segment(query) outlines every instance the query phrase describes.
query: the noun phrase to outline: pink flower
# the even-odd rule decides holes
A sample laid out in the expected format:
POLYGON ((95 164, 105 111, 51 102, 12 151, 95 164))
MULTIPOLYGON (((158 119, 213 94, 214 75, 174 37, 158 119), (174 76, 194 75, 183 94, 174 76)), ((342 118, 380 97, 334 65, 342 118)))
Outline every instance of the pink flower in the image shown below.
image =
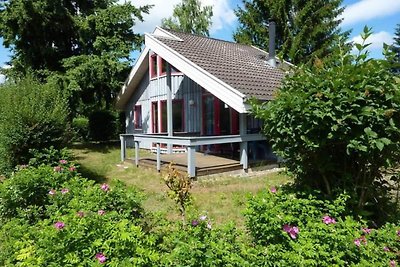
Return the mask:
POLYGON ((367 245, 367 241, 365 237, 366 236, 361 236, 360 239, 363 243, 365 245, 367 245))
POLYGON ((201 221, 205 221, 207 218, 207 216, 205 215, 200 216, 199 218, 201 221))
POLYGON ((100 209, 99 211, 98 209, 98 215, 102 216, 103 215, 106 213, 104 210, 100 209))
POLYGON ((55 166, 53 170, 56 172, 60 172, 64 169, 60 166, 56 166, 56 168, 55 166))
POLYGON ((101 264, 105 263, 106 259, 107 259, 103 253, 97 253, 95 257, 99 262, 101 264))
POLYGON ((76 171, 76 167, 75 166, 71 166, 69 169, 69 171, 74 172, 72 171, 76 171))
POLYGON ((289 234, 292 239, 296 239, 299 232, 299 228, 295 226, 291 226, 291 225, 286 224, 283 226, 283 230, 289 234))
POLYGON ((359 240, 358 238, 354 240, 354 244, 358 247, 360 247, 361 243, 360 238, 359 240))
POLYGON ((324 221, 322 222, 328 225, 329 224, 336 224, 336 220, 333 218, 327 215, 325 216, 324 216, 322 220, 324 221))
POLYGON ((196 220, 192 220, 191 224, 193 225, 191 226, 195 226, 194 227, 198 225, 200 223, 196 220))
POLYGON ((362 228, 362 231, 366 234, 370 234, 372 230, 368 228, 362 228))
POLYGON ((212 229, 212 225, 211 222, 208 222, 207 224, 207 228, 211 230, 212 229))
POLYGON ((400 236, 400 230, 397 230, 397 235, 400 236))
POLYGON ((271 193, 276 193, 277 191, 276 187, 271 187, 270 190, 271 193))
POLYGON ((56 190, 52 189, 47 193, 50 195, 55 195, 56 194, 56 190))
POLYGON ((389 252, 391 250, 386 246, 382 249, 386 252, 389 252))
POLYGON ((65 224, 63 222, 59 221, 55 223, 54 226, 56 229, 61 230, 65 227, 65 224))
POLYGON ((82 211, 78 211, 76 215, 81 218, 84 217, 84 212, 82 211))
POLYGON ((101 189, 106 192, 109 191, 109 185, 105 183, 104 182, 101 186, 101 189))
POLYGON ((69 161, 63 159, 58 162, 61 164, 67 164, 68 162, 69 161))
POLYGON ((389 265, 390 263, 390 267, 395 267, 396 265, 396 261, 394 260, 390 260, 389 265))
POLYGON ((65 188, 64 187, 61 191, 62 194, 65 194, 69 192, 69 189, 65 188))

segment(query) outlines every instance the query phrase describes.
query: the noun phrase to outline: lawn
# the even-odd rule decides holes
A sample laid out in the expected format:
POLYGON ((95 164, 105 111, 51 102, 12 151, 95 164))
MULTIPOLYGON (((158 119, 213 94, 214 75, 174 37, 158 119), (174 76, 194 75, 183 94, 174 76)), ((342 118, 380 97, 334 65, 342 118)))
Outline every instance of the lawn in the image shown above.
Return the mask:
MULTIPOLYGON (((138 168, 129 163, 120 163, 120 151, 118 145, 92 145, 76 145, 71 148, 77 160, 81 166, 81 171, 84 177, 94 179, 100 182, 105 182, 115 179, 121 180, 127 184, 134 186, 143 192, 145 196, 144 207, 148 210, 165 214, 172 219, 176 219, 178 215, 176 207, 166 194, 167 187, 163 184, 162 175, 155 170, 142 167, 138 168)), ((247 197, 257 192, 266 187, 267 188, 288 182, 291 180, 286 174, 274 172, 261 175, 235 176, 221 175, 205 177, 201 177, 196 181, 193 182, 192 191, 194 208, 201 214, 206 214, 213 219, 214 223, 224 223, 228 221, 233 221, 239 226, 243 226, 243 217, 241 213, 245 207, 247 197)), ((133 157, 133 150, 129 148, 127 157, 133 157)), ((150 152, 144 151, 140 151, 144 155, 150 152)))

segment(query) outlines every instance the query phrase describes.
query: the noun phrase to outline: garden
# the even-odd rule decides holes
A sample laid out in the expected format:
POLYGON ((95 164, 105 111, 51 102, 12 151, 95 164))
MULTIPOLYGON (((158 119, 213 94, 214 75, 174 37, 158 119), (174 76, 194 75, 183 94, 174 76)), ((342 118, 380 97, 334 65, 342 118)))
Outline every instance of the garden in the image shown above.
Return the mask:
MULTIPOLYGON (((94 116, 88 121, 71 123, 66 98, 58 92, 57 82, 43 84, 30 77, 1 85, 2 95, 0 99, 0 170, 2 177, 0 185, 0 266, 397 266, 400 261, 400 217, 398 200, 400 136, 400 97, 399 78, 392 74, 389 61, 369 59, 366 50, 367 44, 357 45, 358 53, 352 53, 346 43, 339 40, 331 56, 296 68, 285 80, 274 101, 263 103, 252 102, 253 115, 264 120, 264 134, 272 142, 275 152, 284 158, 287 171, 283 174, 269 174, 264 177, 242 178, 228 177, 194 182, 172 168, 159 177, 150 171, 118 163, 118 149, 102 144, 70 145, 68 140, 90 137, 90 123, 108 116, 94 116)), ((366 28, 363 34, 364 41, 372 33, 366 28)), ((117 124, 118 117, 112 115, 108 117, 117 124)))

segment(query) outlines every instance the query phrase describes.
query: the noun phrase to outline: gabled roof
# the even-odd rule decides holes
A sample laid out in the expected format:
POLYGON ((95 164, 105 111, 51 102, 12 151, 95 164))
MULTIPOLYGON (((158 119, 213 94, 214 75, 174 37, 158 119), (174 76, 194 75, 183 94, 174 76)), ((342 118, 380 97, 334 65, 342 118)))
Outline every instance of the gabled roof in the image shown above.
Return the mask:
POLYGON ((148 67, 148 54, 150 50, 158 54, 168 62, 198 84, 239 112, 243 113, 248 111, 247 99, 254 97, 260 100, 272 100, 275 90, 279 87, 285 72, 279 67, 271 67, 267 62, 269 54, 255 47, 195 35, 168 30, 157 27, 153 34, 145 34, 145 48, 132 70, 126 82, 117 98, 117 107, 123 109, 138 85, 148 67))
POLYGON ((284 73, 280 68, 274 68, 267 64, 268 57, 268 53, 254 47, 216 39, 168 30, 163 29, 181 39, 178 40, 161 36, 155 36, 156 39, 162 42, 192 62, 245 95, 249 98, 254 97, 261 100, 271 100, 276 89, 280 86, 284 73))

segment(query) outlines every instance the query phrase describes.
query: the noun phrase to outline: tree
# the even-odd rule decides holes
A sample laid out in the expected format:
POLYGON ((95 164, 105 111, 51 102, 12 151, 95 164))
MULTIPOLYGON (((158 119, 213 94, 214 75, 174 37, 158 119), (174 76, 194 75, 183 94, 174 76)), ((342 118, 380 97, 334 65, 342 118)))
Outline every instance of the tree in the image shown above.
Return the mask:
POLYGON ((173 16, 169 18, 162 20, 162 26, 169 29, 195 34, 209 36, 209 29, 212 23, 211 19, 213 15, 212 6, 206 6, 202 7, 200 0, 182 0, 182 2, 174 7, 173 16))
MULTIPOLYGON (((287 77, 278 93, 274 101, 262 104, 253 104, 253 112, 255 116, 264 120, 263 131, 273 145, 273 149, 286 160, 287 168, 294 173, 297 184, 319 189, 329 197, 333 197, 336 192, 345 190, 352 195, 353 209, 359 211, 365 208, 368 203, 377 203, 374 208, 382 208, 381 204, 390 197, 386 181, 383 177, 383 170, 390 166, 394 166, 399 162, 400 140, 400 84, 390 70, 390 64, 385 60, 367 59, 368 55, 364 50, 368 45, 356 44, 359 54, 355 55, 343 49, 344 43, 340 42, 331 55, 323 60, 316 60, 314 64, 306 64, 295 69, 294 74, 287 77)), ((367 27, 362 35, 364 42, 371 33, 367 27)))
POLYGON ((70 92, 70 101, 75 112, 81 106, 109 107, 129 69, 129 55, 132 49, 137 49, 142 44, 142 36, 134 32, 132 28, 137 20, 142 21, 142 13, 148 13, 150 6, 136 7, 128 2, 120 4, 115 0, 98 0, 94 1, 80 0, 34 0, 30 1, 20 0, 2 0, 0 5, 0 34, 4 39, 5 46, 13 51, 10 70, 18 76, 31 71, 43 81, 50 78, 59 82, 59 85, 70 92), (80 102, 85 105, 76 104, 80 102))
POLYGON ((273 18, 276 22, 276 41, 277 49, 283 58, 295 64, 311 61, 316 57, 323 57, 329 54, 331 50, 330 48, 335 37, 339 33, 338 26, 341 21, 338 17, 343 11, 345 7, 341 7, 342 0, 315 0, 311 1, 291 0, 243 0, 244 8, 238 8, 235 12, 238 17, 240 25, 234 35, 235 42, 255 45, 264 50, 268 51, 268 21, 273 18))
POLYGON ((400 74, 400 24, 397 24, 397 26, 395 30, 394 38, 394 42, 392 46, 391 45, 391 50, 394 54, 393 63, 393 72, 399 74, 400 74))

